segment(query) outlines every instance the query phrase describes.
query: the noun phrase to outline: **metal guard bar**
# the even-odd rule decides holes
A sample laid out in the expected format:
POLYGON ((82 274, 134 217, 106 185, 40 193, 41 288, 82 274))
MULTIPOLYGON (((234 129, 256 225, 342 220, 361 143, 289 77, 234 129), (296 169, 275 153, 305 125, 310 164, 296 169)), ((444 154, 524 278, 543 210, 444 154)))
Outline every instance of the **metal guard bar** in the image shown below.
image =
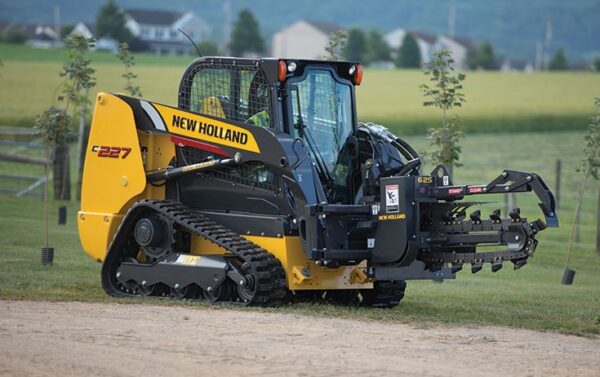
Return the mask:
MULTIPOLYGON (((559 227, 559 221, 556 212, 556 205, 554 196, 542 178, 535 173, 531 173, 512 170, 505 170, 496 178, 486 185, 468 185, 436 186, 432 191, 432 197, 441 200, 447 200, 452 201, 461 199, 467 195, 491 194, 517 192, 528 192, 533 191, 540 200, 539 206, 544 214, 547 227, 559 227)), ((438 177, 433 178, 439 181, 438 177)))

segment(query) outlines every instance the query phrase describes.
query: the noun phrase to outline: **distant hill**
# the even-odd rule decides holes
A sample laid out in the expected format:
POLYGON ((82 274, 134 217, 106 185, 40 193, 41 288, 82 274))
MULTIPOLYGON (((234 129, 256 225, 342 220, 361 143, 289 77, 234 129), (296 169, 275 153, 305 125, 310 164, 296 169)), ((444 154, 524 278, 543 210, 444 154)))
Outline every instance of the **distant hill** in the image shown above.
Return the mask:
MULTIPOLYGON (((314 20, 333 22, 346 27, 353 26, 376 29, 384 33, 396 27, 401 27, 435 33, 444 33, 447 29, 449 4, 454 4, 456 12, 456 34, 480 41, 489 40, 499 53, 513 57, 533 59, 536 42, 544 39, 546 22, 552 22, 552 48, 564 47, 570 60, 581 60, 600 53, 600 0, 530 0, 526 1, 512 0, 456 0, 449 2, 438 0, 382 0, 369 2, 362 0, 340 0, 336 1, 306 0, 296 2, 275 0, 232 0, 234 17, 241 8, 250 8, 260 21, 263 33, 268 39, 278 29, 299 19, 305 18, 314 20)), ((0 0, 0 20, 39 22, 52 22, 54 4, 60 4, 62 22, 94 21, 96 10, 105 0, 51 0, 47 1, 31 0, 0 0)), ((225 0, 116 0, 122 7, 191 10, 203 17, 213 27, 213 39, 219 41, 223 39, 224 11, 225 0)))

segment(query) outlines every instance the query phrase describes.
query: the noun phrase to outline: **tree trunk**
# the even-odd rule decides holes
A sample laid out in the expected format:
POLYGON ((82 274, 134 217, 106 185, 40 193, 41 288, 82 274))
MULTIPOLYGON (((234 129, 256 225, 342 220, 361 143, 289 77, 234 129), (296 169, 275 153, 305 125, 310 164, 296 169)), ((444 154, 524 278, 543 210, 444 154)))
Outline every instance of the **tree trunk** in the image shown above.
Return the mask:
POLYGON ((83 139, 79 141, 82 143, 79 145, 78 168, 78 172, 77 189, 76 196, 77 200, 81 200, 81 191, 82 185, 83 169, 85 162, 85 157, 88 144, 88 140, 90 129, 89 125, 84 125, 82 132, 83 132, 83 139))
POLYGON ((450 163, 446 165, 446 166, 448 170, 449 180, 452 182, 454 182, 454 164, 452 163, 450 163))
POLYGON ((598 193, 597 216, 596 231, 596 251, 600 257, 600 188, 599 186, 598 193))
POLYGON ((576 228, 577 220, 582 203, 585 189, 589 176, 589 172, 587 172, 585 176, 584 180, 581 185, 576 205, 575 212, 570 233, 566 258, 565 264, 565 268, 569 268, 570 259, 571 259, 574 236, 576 228))
MULTIPOLYGON (((87 148, 87 143, 89 131, 89 128, 86 124, 86 118, 88 106, 87 99, 83 104, 82 110, 80 116, 79 130, 78 141, 78 168, 77 170, 78 174, 76 194, 76 199, 81 201, 81 190, 83 169, 85 157, 85 153, 87 148)), ((89 90, 87 88, 85 91, 85 97, 88 97, 89 90)))
POLYGON ((43 234, 45 247, 48 248, 49 246, 48 216, 48 183, 51 161, 51 148, 47 144, 45 152, 46 152, 45 175, 46 179, 43 186, 43 234))
POLYGON ((54 151, 53 175, 54 197, 55 200, 70 200, 71 196, 70 164, 69 157, 69 149, 68 145, 62 145, 58 146, 55 146, 54 151))

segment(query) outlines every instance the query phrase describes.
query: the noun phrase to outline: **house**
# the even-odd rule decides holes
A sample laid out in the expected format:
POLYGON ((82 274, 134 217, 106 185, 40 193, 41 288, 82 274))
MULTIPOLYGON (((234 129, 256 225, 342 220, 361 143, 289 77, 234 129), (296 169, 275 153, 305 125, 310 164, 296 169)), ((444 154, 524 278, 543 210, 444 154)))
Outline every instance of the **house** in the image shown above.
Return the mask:
MULTIPOLYGON (((96 29, 94 24, 79 22, 73 29, 69 34, 69 36, 74 35, 80 35, 86 38, 95 38, 96 29)), ((119 43, 113 39, 107 38, 100 38, 95 41, 93 48, 92 46, 91 48, 96 50, 113 52, 114 53, 118 51, 119 43)))
POLYGON ((178 29, 184 31, 190 38, 196 42, 204 40, 208 38, 210 32, 210 28, 206 22, 192 12, 182 12, 162 10, 134 9, 125 9, 126 17, 126 26, 132 33, 134 37, 146 44, 150 50, 157 54, 164 55, 188 55, 194 53, 194 48, 187 38, 178 29))
POLYGON ((505 58, 498 62, 497 66, 498 66, 500 71, 505 72, 523 72, 530 73, 534 71, 534 67, 531 61, 527 60, 519 59, 515 59, 505 58))
POLYGON ((95 35, 95 25, 88 23, 80 22, 78 23, 77 23, 73 29, 69 34, 70 35, 80 35, 88 39, 91 38, 95 38, 94 33, 95 35))
POLYGON ((433 51, 437 51, 445 48, 450 51, 455 62, 454 67, 459 70, 466 70, 469 68, 467 62, 467 54, 469 50, 477 48, 476 44, 470 39, 462 37, 452 37, 445 35, 439 35, 433 47, 433 51))
POLYGON ((35 47, 42 48, 52 48, 57 46, 61 44, 60 39, 58 34, 51 26, 45 25, 25 25, 24 29, 29 36, 29 38, 25 44, 35 47))
POLYGON ((409 33, 414 37, 420 50, 421 62, 427 62, 431 60, 434 45, 436 41, 436 36, 419 31, 414 31, 401 28, 397 28, 388 33, 384 37, 385 40, 392 49, 397 51, 401 47, 406 34, 409 33))
POLYGON ((342 29, 341 27, 332 23, 303 20, 299 20, 291 25, 276 32, 272 39, 272 56, 279 57, 317 59, 323 58, 326 55, 325 48, 329 45, 331 34, 342 29))
POLYGON ((22 24, 11 22, 0 22, 0 33, 7 32, 12 29, 17 30, 23 35, 26 44, 34 47, 43 48, 53 48, 61 45, 60 39, 58 34, 51 26, 40 24, 22 24))

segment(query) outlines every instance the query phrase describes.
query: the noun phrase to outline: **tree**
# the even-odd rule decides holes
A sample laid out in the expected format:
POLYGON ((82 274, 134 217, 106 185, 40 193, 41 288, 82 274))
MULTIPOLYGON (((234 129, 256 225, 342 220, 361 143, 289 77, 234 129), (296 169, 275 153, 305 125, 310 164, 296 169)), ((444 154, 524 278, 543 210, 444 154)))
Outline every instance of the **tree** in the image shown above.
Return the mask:
POLYGON ((592 67, 594 71, 599 72, 600 72, 600 57, 596 57, 593 61, 592 63, 592 67))
POLYGON ((3 41, 8 43, 15 44, 24 44, 29 37, 27 33, 24 29, 20 27, 13 26, 6 29, 3 34, 3 41))
POLYGON ((355 28, 349 30, 348 35, 345 46, 343 50, 343 56, 346 60, 359 62, 363 61, 366 55, 367 50, 366 39, 364 32, 362 30, 355 28))
POLYGON ((46 147, 45 181, 44 185, 43 200, 44 237, 45 243, 45 247, 49 248, 48 225, 48 199, 47 190, 51 159, 52 149, 56 150, 57 147, 66 145, 72 134, 71 127, 71 121, 65 109, 54 106, 52 106, 39 115, 36 119, 34 127, 38 129, 46 147))
MULTIPOLYGON (((582 203, 586 185, 590 176, 599 182, 600 178, 600 96, 594 99, 596 110, 596 114, 591 118, 587 133, 584 138, 584 157, 578 170, 584 174, 584 178, 580 187, 579 193, 576 206, 570 234, 565 264, 565 274, 569 268, 576 225, 582 203)), ((598 204, 597 215, 598 219, 596 231, 596 251, 600 256, 600 201, 598 204)), ((600 200, 600 190, 598 194, 600 200)))
POLYGON ((402 44, 398 50, 396 62, 396 66, 402 68, 419 68, 421 65, 421 56, 419 47, 417 42, 414 36, 410 33, 406 33, 403 39, 402 44))
POLYGON ((493 48, 490 42, 485 42, 478 47, 480 48, 473 48, 468 50, 466 59, 467 65, 470 69, 476 69, 493 70, 497 68, 496 64, 496 60, 493 48))
POLYGON ((419 85, 427 100, 422 104, 426 107, 434 106, 442 110, 442 123, 439 128, 429 128, 427 139, 430 149, 427 153, 435 163, 446 165, 452 178, 454 166, 460 167, 459 159, 461 151, 460 140, 462 133, 460 129, 460 118, 455 115, 449 118, 447 112, 456 107, 461 107, 466 100, 462 91, 462 82, 466 77, 463 73, 454 74, 452 54, 447 50, 443 49, 434 53, 432 61, 425 64, 424 74, 430 77, 429 81, 433 83, 431 87, 426 84, 419 85))
POLYGON ((475 70, 479 68, 479 50, 476 48, 469 48, 466 55, 466 59, 465 61, 468 68, 472 70, 475 70))
MULTIPOLYGON (((91 67, 91 60, 87 58, 86 54, 90 45, 94 43, 93 37, 89 39, 79 35, 71 35, 64 41, 69 51, 69 59, 63 66, 60 76, 66 78, 63 91, 64 96, 58 99, 66 98, 65 112, 68 112, 70 104, 73 104, 73 117, 79 116, 78 153, 78 181, 77 198, 80 198, 81 185, 85 152, 86 132, 86 121, 87 109, 89 104, 88 95, 89 91, 96 83, 94 76, 96 70, 91 67)), ((55 198, 67 200, 70 199, 70 173, 68 167, 69 157, 69 151, 67 146, 57 147, 55 154, 61 157, 55 165, 55 178, 57 173, 63 178, 62 183, 62 190, 55 190, 55 198), (69 186, 69 192, 65 189, 69 186)))
POLYGON ((479 65, 482 69, 487 70, 492 70, 496 68, 496 61, 492 45, 488 42, 485 42, 479 47, 478 56, 479 65))
POLYGON ((338 30, 330 34, 329 41, 328 45, 325 48, 326 56, 325 54, 324 59, 333 60, 339 60, 339 56, 340 52, 344 50, 347 41, 348 35, 345 30, 338 30))
POLYGON ((568 66, 567 64, 567 60, 564 51, 564 50, 561 46, 555 53, 549 63, 548 69, 552 71, 556 71, 567 70, 568 66))
POLYGON ((249 9, 243 9, 239 14, 234 26, 231 36, 229 46, 232 56, 243 56, 248 53, 261 53, 265 51, 265 44, 260 32, 259 24, 249 9))
POLYGON ((373 30, 368 33, 367 38, 367 52, 364 60, 368 63, 379 62, 386 62, 391 61, 391 50, 389 46, 380 33, 374 30, 373 30))
POLYGON ((64 24, 66 25, 62 25, 60 29, 60 36, 61 40, 65 40, 74 29, 76 25, 70 24, 64 24))
POLYGON ((125 90, 129 95, 133 96, 142 97, 142 93, 138 85, 134 85, 133 80, 137 78, 136 74, 132 72, 132 67, 135 66, 135 60, 133 56, 129 53, 129 49, 127 43, 121 43, 119 46, 119 50, 117 55, 119 59, 123 64, 125 68, 125 72, 122 76, 126 81, 125 90))
POLYGON ((126 26, 126 16, 124 11, 112 0, 108 0, 99 10, 96 19, 96 34, 98 38, 110 38, 120 42, 130 43, 133 38, 131 31, 126 26))
POLYGON ((206 40, 197 44, 198 49, 199 51, 202 56, 218 56, 219 54, 219 50, 216 44, 210 41, 206 40))

